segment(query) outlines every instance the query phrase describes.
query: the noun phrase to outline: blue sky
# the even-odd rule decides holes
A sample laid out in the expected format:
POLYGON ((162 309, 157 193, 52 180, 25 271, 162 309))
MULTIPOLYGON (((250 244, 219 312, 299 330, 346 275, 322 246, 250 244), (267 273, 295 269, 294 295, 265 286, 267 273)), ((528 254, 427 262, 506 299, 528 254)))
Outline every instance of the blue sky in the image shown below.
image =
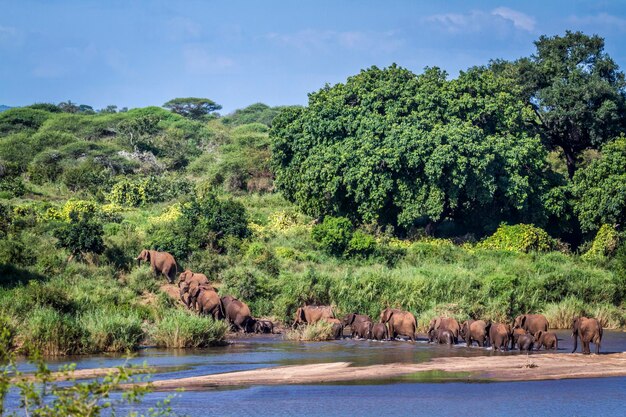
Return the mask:
POLYGON ((417 73, 427 66, 440 66, 454 76, 467 67, 486 63, 491 58, 515 59, 533 53, 533 41, 543 34, 562 34, 567 28, 606 37, 606 49, 622 68, 626 66, 626 0, 604 1, 559 0, 527 1, 303 1, 115 1, 18 1, 0 0, 0 104, 16 106, 39 102, 56 102, 68 100, 101 108, 109 104, 132 107, 160 105, 171 98, 185 96, 208 97, 223 105, 223 114, 259 101, 272 105, 306 104, 307 94, 320 88, 326 83, 337 83, 371 65, 386 66, 394 62, 417 73))

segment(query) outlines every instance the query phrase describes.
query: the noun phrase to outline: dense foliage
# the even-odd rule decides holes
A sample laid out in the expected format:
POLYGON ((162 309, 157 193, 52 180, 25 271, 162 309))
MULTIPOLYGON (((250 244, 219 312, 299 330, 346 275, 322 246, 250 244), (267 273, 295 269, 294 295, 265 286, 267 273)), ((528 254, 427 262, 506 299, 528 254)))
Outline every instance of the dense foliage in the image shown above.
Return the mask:
POLYGON ((135 258, 143 248, 166 250, 175 255, 179 268, 205 273, 223 294, 231 294, 248 302, 254 315, 289 322, 296 308, 304 303, 332 303, 339 314, 354 311, 377 316, 382 307, 400 306, 416 313, 420 326, 437 314, 505 320, 519 313, 545 311, 556 325, 566 325, 572 314, 583 312, 600 318, 609 327, 625 325, 626 246, 624 242, 626 141, 613 104, 619 108, 622 76, 595 38, 568 34, 563 38, 542 38, 539 52, 524 63, 491 62, 489 66, 471 68, 452 79, 435 67, 416 75, 401 67, 370 68, 339 84, 311 93, 308 106, 279 108, 256 104, 225 117, 181 115, 156 106, 120 111, 113 106, 97 111, 69 102, 8 109, 0 115, 0 325, 11 334, 11 349, 57 354, 134 350, 144 343, 176 347, 203 346, 221 341, 227 328, 223 324, 182 310, 162 279, 153 276, 148 267, 137 268, 135 258), (536 99, 549 103, 557 75, 551 75, 537 91, 519 77, 554 66, 580 88, 606 91, 606 106, 588 107, 568 123, 597 124, 576 152, 575 177, 569 179, 567 157, 559 144, 547 141, 548 127, 538 122, 540 116, 553 121, 570 111, 547 104, 538 110, 536 99), (593 57, 580 74, 568 56, 545 52, 552 43, 579 46, 583 57, 594 46, 593 57), (611 83, 597 65, 604 65, 615 80, 611 83))
POLYGON ((502 221, 527 221, 542 225, 547 220, 549 206, 542 204, 548 181, 544 174, 546 154, 538 138, 527 133, 522 127, 532 110, 516 96, 515 85, 484 68, 475 68, 463 73, 456 80, 446 81, 446 73, 431 68, 418 77, 405 69, 392 66, 382 70, 374 67, 348 79, 347 83, 325 88, 309 96, 309 107, 302 109, 289 109, 276 118, 272 130, 272 159, 278 187, 286 197, 312 216, 343 215, 360 222, 394 226, 406 231, 416 227, 429 227, 448 220, 479 231, 492 230, 502 221))

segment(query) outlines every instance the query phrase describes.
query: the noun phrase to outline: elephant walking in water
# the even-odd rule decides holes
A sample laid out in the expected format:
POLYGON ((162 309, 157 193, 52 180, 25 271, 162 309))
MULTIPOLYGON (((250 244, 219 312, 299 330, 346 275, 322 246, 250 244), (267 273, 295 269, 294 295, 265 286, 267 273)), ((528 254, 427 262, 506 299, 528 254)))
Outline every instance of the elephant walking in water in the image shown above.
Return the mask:
POLYGON ((249 307, 241 301, 231 296, 225 296, 220 298, 225 317, 235 328, 238 331, 247 332, 252 331, 251 327, 254 322, 251 315, 249 307))
POLYGON ((460 332, 460 328, 459 324, 455 318, 438 317, 431 320, 428 331, 429 336, 434 330, 435 332, 440 329, 451 331, 453 335, 455 345, 458 341, 458 339, 460 332))
POLYGON ((475 340, 480 347, 484 347, 487 343, 488 339, 487 324, 484 320, 467 320, 462 323, 459 333, 461 337, 465 340, 467 347, 473 346, 472 345, 475 340))
POLYGON ((572 351, 573 354, 577 349, 577 343, 579 337, 582 344, 582 354, 590 354, 590 343, 595 343, 595 353, 599 354, 603 330, 599 321, 595 318, 577 317, 572 321, 572 336, 574 339, 574 347, 572 351))
POLYGON ((385 308, 380 315, 380 322, 386 324, 388 328, 389 339, 393 340, 398 336, 406 336, 412 341, 416 341, 416 336, 417 322, 414 315, 412 313, 398 309, 385 308))
POLYGON ((170 284, 174 282, 177 272, 177 265, 175 259, 170 253, 143 249, 136 259, 139 265, 142 260, 150 263, 152 271, 157 275, 162 275, 166 277, 170 284))
POLYGON ((534 335, 539 331, 547 331, 549 327, 549 324, 545 316, 541 314, 525 314, 516 317, 514 321, 513 328, 514 329, 520 328, 534 335))

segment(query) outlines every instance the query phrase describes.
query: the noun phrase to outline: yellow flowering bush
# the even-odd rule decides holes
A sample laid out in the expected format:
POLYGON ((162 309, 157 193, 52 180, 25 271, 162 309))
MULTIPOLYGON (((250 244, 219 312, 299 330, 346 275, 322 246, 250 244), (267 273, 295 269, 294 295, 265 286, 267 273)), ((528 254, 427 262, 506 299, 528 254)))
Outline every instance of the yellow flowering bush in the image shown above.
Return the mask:
POLYGON ((163 213, 157 216, 149 217, 148 221, 154 225, 160 225, 174 222, 182 215, 181 208, 181 203, 175 203, 167 208, 163 213))
POLYGON ((480 248, 505 250, 526 253, 533 251, 543 252, 551 250, 557 247, 557 241, 548 235, 545 231, 540 228, 527 224, 508 225, 502 224, 493 235, 489 236, 477 245, 480 248))
POLYGON ((603 224, 598 231, 589 250, 582 255, 582 258, 587 260, 601 258, 613 254, 619 245, 619 235, 613 226, 607 224, 603 224))

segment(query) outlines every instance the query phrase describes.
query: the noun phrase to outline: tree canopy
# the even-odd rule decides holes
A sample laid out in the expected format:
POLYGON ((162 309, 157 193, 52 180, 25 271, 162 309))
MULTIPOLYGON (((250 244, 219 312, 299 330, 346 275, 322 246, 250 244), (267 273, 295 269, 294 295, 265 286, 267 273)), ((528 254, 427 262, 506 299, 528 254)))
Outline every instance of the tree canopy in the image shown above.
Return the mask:
MULTIPOLYGON (((564 36, 542 36, 535 42, 536 52, 529 58, 524 58, 515 62, 509 73, 522 87, 523 97, 536 113, 534 124, 548 149, 560 149, 565 157, 570 178, 573 177, 577 164, 577 158, 584 149, 597 149, 608 140, 618 135, 625 125, 625 79, 617 64, 604 50, 604 39, 596 35, 589 36, 582 33, 567 31, 564 36)), ((494 67, 501 70, 508 66, 496 61, 494 67)))
POLYGON ((196 120, 202 119, 209 115, 210 115, 222 108, 222 106, 207 98, 199 98, 190 97, 186 98, 176 98, 168 101, 163 106, 175 113, 188 118, 196 120))
POLYGON ((274 121, 271 132, 274 170, 277 185, 288 199, 298 204, 304 212, 313 216, 338 215, 347 216, 358 222, 397 226, 406 231, 414 226, 433 226, 445 220, 451 220, 472 227, 493 229, 504 219, 529 219, 540 225, 545 218, 541 204, 545 183, 543 176, 545 152, 538 137, 527 134, 522 126, 533 111, 519 99, 514 83, 484 68, 474 68, 460 75, 457 80, 447 81, 445 72, 433 67, 418 76, 405 69, 393 65, 384 69, 373 67, 349 78, 346 83, 325 87, 309 96, 309 107, 284 110, 274 121))
POLYGON ((622 229, 626 222, 626 137, 622 136, 616 140, 605 145, 602 149, 602 156, 587 167, 577 171, 573 180, 573 193, 576 200, 574 207, 580 220, 581 226, 585 231, 597 231, 602 224, 619 225, 622 229))

